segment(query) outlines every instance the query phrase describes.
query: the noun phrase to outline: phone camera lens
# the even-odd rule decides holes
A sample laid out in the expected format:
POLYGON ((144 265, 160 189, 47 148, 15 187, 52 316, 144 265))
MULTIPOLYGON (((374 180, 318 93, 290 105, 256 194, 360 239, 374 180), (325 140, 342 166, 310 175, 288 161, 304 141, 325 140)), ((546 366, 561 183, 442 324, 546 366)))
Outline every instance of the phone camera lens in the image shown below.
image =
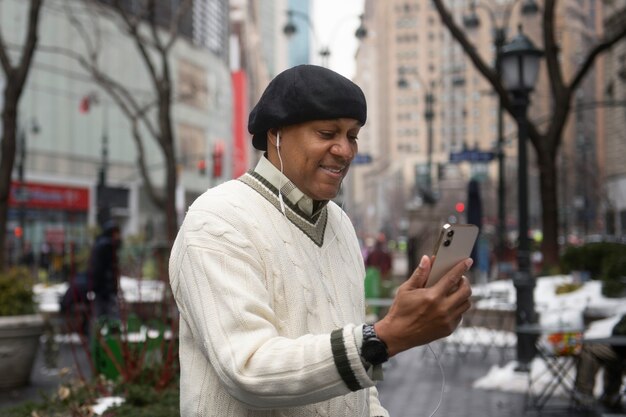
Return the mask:
POLYGON ((446 247, 450 245, 451 243, 451 241, 449 240, 445 240, 444 242, 444 246, 446 246, 446 247))
POLYGON ((454 235, 454 231, 452 230, 451 230, 447 232, 447 236, 450 237, 452 237, 454 235))

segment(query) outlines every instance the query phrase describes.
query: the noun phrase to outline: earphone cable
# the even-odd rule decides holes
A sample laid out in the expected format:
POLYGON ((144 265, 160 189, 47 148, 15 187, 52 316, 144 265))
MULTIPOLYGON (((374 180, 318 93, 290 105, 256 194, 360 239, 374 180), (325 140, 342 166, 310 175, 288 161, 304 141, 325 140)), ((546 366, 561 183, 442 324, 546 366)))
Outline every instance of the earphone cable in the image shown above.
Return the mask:
POLYGON ((440 407, 442 403, 445 390, 445 373, 443 367, 439 358, 435 351, 432 348, 430 344, 427 345, 435 358, 440 370, 442 378, 441 390, 439 400, 434 410, 430 415, 429 417, 433 417, 436 414, 440 407))

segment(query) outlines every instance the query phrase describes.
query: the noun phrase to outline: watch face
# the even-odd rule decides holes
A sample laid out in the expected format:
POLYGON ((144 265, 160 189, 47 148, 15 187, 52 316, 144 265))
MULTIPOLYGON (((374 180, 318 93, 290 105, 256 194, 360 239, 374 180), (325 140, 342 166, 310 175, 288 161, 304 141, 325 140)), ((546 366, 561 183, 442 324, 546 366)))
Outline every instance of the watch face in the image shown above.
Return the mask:
POLYGON ((388 357, 387 349, 381 341, 377 339, 372 339, 364 341, 362 348, 363 357, 364 357, 366 361, 374 365, 376 365, 387 361, 388 357))

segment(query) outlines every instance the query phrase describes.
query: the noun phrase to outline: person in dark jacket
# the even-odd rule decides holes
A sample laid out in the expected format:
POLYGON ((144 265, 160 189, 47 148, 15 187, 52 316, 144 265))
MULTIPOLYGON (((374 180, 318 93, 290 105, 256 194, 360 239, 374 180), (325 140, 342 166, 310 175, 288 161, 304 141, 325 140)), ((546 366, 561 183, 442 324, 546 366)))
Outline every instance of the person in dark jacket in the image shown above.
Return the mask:
POLYGON ((93 246, 90 258, 88 272, 88 277, 95 296, 95 317, 100 318, 104 317, 114 319, 119 318, 119 313, 117 297, 118 293, 119 272, 118 255, 118 251, 121 245, 121 238, 119 225, 112 221, 107 221, 103 226, 101 234, 97 236, 93 246))
MULTIPOLYGON (((603 383, 603 393, 599 400, 603 406, 612 411, 620 411, 624 409, 621 401, 620 388, 622 384, 623 373, 626 369, 626 347, 603 344, 590 343, 584 345, 578 358, 575 385, 575 398, 578 403, 584 406, 590 405, 595 402, 593 395, 596 379, 596 375, 602 367, 604 371, 603 383)), ((626 336, 626 314, 623 314, 620 319, 613 327, 611 332, 612 336, 626 336)))

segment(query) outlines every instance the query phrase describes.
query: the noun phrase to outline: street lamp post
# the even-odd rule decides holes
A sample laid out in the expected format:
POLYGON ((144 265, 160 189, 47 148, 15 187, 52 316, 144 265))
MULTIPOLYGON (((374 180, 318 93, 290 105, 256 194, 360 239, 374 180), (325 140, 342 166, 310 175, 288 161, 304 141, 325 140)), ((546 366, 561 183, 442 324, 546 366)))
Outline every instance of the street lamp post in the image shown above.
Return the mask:
POLYGON ((26 214, 27 192, 24 173, 25 173, 26 153, 26 144, 27 138, 25 129, 22 129, 19 136, 19 153, 18 176, 19 185, 18 194, 19 207, 18 216, 18 222, 21 233, 19 245, 19 255, 22 256, 25 250, 25 220, 26 214))
MULTIPOLYGON (((497 130, 497 142, 496 153, 498 164, 497 203, 497 252, 499 260, 502 260, 505 248, 506 236, 505 177, 506 177, 505 166, 504 139, 504 113, 502 105, 502 100, 498 97, 497 130)), ((516 1, 511 3, 505 14, 506 21, 500 26, 497 23, 493 10, 481 3, 477 4, 473 1, 470 5, 470 13, 463 16, 463 24, 468 29, 474 29, 480 27, 480 20, 476 11, 476 7, 483 7, 488 13, 490 17, 493 30, 493 42, 495 53, 494 69, 500 79, 502 73, 501 64, 501 52, 506 40, 508 21, 511 15, 512 8, 516 1)), ((534 0, 525 0, 521 6, 521 13, 525 16, 532 16, 539 12, 539 8, 534 0)))
POLYGON ((427 191, 431 197, 432 195, 432 164, 433 142, 433 126, 434 112, 433 108, 434 102, 434 96, 430 90, 428 90, 425 97, 425 105, 426 107, 424 116, 427 124, 427 185, 426 183, 427 191))
MULTIPOLYGON (((432 183, 432 165, 433 147, 434 135, 433 126, 435 114, 434 109, 434 104, 435 98, 432 89, 432 85, 428 87, 417 73, 417 77, 419 80, 421 85, 427 86, 424 98, 424 103, 425 107, 424 114, 424 118, 426 122, 427 130, 427 156, 426 165, 427 169, 426 182, 426 188, 423 193, 422 197, 425 203, 432 206, 436 201, 433 190, 432 183)), ((397 84, 399 88, 404 89, 409 87, 409 83, 405 76, 405 69, 401 67, 399 70, 397 84)))
POLYGON ((530 362, 535 354, 535 337, 520 332, 519 327, 536 322, 536 315, 534 309, 534 288, 535 284, 531 269, 530 256, 530 241, 528 237, 528 186, 527 149, 528 125, 527 112, 529 104, 529 95, 534 88, 538 73, 540 59, 543 54, 522 32, 520 27, 518 35, 509 43, 503 46, 501 54, 502 75, 503 83, 511 95, 518 129, 518 240, 517 257, 518 269, 514 279, 517 299, 516 307, 517 345, 517 353, 518 369, 522 371, 528 371, 530 362))
POLYGON ((97 200, 98 210, 97 217, 98 222, 102 227, 110 218, 110 208, 109 203, 107 200, 107 186, 108 160, 108 134, 107 134, 106 125, 103 130, 101 149, 101 162, 98 174, 97 193, 97 200))

